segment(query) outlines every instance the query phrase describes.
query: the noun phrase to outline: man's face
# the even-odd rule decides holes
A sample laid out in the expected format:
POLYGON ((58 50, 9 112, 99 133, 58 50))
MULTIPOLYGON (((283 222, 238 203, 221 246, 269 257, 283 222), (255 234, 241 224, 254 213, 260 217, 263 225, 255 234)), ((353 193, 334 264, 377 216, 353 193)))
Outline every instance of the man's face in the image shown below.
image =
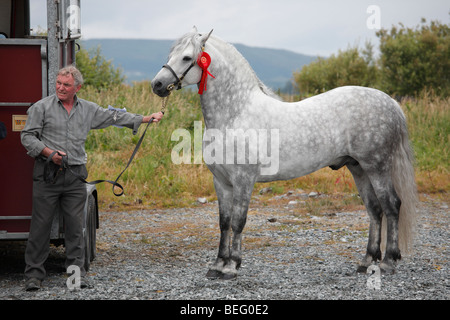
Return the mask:
POLYGON ((64 102, 66 101, 70 102, 78 91, 81 89, 81 85, 75 86, 75 83, 72 75, 58 75, 56 82, 56 93, 59 99, 64 102))

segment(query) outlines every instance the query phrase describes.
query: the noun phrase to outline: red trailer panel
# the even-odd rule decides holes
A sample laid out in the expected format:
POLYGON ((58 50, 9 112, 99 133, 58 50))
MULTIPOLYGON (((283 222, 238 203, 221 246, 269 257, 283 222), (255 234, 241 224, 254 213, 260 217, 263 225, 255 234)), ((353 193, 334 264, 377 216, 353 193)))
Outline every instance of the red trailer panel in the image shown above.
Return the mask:
POLYGON ((0 195, 0 238, 19 237, 21 233, 26 238, 29 228, 32 205, 32 173, 34 162, 32 158, 28 156, 20 141, 20 133, 26 121, 26 112, 30 105, 45 96, 46 84, 42 82, 47 79, 46 61, 46 40, 27 40, 25 45, 19 40, 0 40, 0 121, 4 123, 8 134, 5 139, 0 140, 0 175, 2 183, 0 195))
POLYGON ((0 68, 2 75, 0 78, 0 102, 35 102, 42 98, 42 86, 41 45, 0 45, 0 68))

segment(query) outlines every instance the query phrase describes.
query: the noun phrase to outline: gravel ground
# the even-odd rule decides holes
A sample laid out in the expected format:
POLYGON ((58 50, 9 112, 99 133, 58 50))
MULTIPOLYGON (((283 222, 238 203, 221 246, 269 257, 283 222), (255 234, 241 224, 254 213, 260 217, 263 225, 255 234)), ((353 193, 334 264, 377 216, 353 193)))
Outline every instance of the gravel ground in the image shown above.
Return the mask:
POLYGON ((244 232, 243 261, 237 279, 226 281, 205 279, 209 264, 216 258, 219 235, 217 203, 210 203, 191 208, 159 210, 138 210, 130 212, 101 212, 101 228, 97 232, 97 255, 88 274, 90 287, 82 290, 69 290, 66 285, 67 276, 64 271, 64 248, 52 248, 47 264, 48 274, 40 290, 33 292, 24 292, 23 265, 24 242, 0 243, 0 300, 220 300, 337 300, 446 300, 450 299, 449 258, 449 209, 446 203, 422 195, 418 232, 413 255, 405 256, 398 264, 395 275, 381 275, 381 289, 375 289, 368 286, 369 275, 355 273, 356 265, 363 256, 367 240, 368 217, 364 211, 312 214, 298 214, 296 208, 302 202, 284 202, 271 205, 264 205, 256 200, 252 203, 244 232))

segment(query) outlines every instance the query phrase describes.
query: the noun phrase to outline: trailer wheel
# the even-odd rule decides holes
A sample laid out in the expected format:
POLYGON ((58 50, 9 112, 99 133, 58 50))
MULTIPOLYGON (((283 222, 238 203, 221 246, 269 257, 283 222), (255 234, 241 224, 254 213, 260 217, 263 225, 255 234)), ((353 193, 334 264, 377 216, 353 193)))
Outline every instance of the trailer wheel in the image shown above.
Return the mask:
POLYGON ((85 270, 88 271, 91 263, 95 258, 96 254, 96 202, 94 197, 91 193, 88 198, 88 202, 86 222, 85 243, 85 270))

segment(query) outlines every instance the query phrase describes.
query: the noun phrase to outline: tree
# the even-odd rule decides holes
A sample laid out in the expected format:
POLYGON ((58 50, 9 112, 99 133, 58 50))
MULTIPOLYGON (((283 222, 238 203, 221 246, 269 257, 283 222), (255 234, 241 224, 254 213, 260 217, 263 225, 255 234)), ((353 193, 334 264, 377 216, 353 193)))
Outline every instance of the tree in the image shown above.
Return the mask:
POLYGON ((91 85, 99 89, 114 85, 121 84, 126 80, 122 73, 121 69, 114 67, 111 61, 107 61, 101 54, 100 46, 96 49, 89 52, 83 48, 78 51, 76 57, 76 65, 83 75, 85 85, 91 85))
POLYGON ((450 69, 450 29, 448 25, 442 24, 436 21, 432 21, 429 25, 425 25, 426 21, 422 18, 422 25, 415 28, 405 28, 401 23, 399 28, 393 26, 390 31, 383 29, 377 32, 377 35, 380 39, 380 73, 383 79, 380 83, 381 89, 392 94, 402 95, 401 96, 418 94, 425 89, 433 89, 437 94, 448 95, 450 92, 450 85, 449 81, 450 69))
POLYGON ((366 47, 362 51, 356 47, 350 48, 344 51, 339 51, 337 55, 333 55, 328 58, 318 58, 308 65, 304 66, 300 71, 294 73, 294 81, 300 92, 303 95, 315 94, 327 91, 340 86, 349 85, 373 86, 376 82, 377 72, 374 58, 373 57, 373 47, 370 43, 366 43, 366 47))
POLYGON ((344 85, 357 85, 375 87, 392 95, 405 96, 417 96, 421 91, 431 89, 438 95, 446 96, 450 94, 450 27, 433 20, 428 26, 423 18, 422 25, 415 28, 407 28, 401 23, 399 27, 393 26, 390 31, 383 29, 376 33, 380 40, 380 55, 378 59, 374 58, 372 45, 367 43, 365 49, 350 48, 328 58, 320 58, 303 67, 300 72, 294 73, 295 83, 302 96, 320 93, 344 85))

